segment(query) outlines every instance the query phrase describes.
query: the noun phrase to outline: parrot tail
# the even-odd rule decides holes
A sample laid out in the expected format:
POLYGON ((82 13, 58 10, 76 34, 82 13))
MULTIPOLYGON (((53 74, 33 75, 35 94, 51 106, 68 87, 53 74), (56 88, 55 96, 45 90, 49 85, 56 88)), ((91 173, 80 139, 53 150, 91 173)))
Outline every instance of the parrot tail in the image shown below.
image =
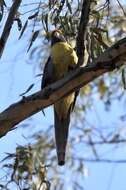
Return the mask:
POLYGON ((55 110, 54 109, 54 113, 55 125, 54 123, 55 131, 56 147, 57 150, 58 164, 59 165, 61 166, 65 164, 65 155, 67 142, 68 136, 69 127, 70 119, 70 113, 67 114, 67 118, 60 120, 55 110))

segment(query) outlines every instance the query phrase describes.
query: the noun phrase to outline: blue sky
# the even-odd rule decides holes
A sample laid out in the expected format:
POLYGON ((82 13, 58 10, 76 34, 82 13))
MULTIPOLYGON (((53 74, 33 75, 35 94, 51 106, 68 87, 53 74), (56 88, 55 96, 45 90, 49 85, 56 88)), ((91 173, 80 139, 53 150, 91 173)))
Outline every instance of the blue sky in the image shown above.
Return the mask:
MULTIPOLYGON (((19 33, 17 30, 16 24, 14 24, 11 34, 7 43, 0 65, 0 84, 1 88, 0 99, 0 111, 4 110, 8 106, 17 101, 20 100, 20 94, 26 90, 30 85, 30 84, 35 83, 35 86, 30 93, 35 92, 40 89, 40 78, 35 77, 36 74, 40 73, 39 67, 32 64, 26 64, 29 55, 26 53, 28 41, 26 41, 30 38, 26 38, 19 41, 18 39, 19 33)), ((126 184, 126 165, 122 164, 116 164, 94 163, 85 163, 85 164, 89 171, 89 177, 85 178, 83 182, 84 189, 87 190, 97 189, 98 190, 125 190, 126 184)), ((19 126, 18 129, 8 133, 7 135, 0 140, 0 161, 4 156, 6 152, 13 152, 17 144, 25 144, 28 142, 24 139, 23 135, 27 136, 38 130, 40 130, 40 126, 48 126, 53 124, 53 115, 52 108, 48 108, 46 111, 46 117, 43 116, 41 112, 35 115, 30 119, 26 121, 31 124, 30 129, 28 128, 24 130, 23 128, 19 126)), ((125 108, 120 106, 120 111, 118 102, 114 102, 111 112, 111 114, 104 111, 104 106, 100 102, 96 104, 95 108, 100 116, 100 121, 101 126, 113 124, 113 126, 116 122, 116 118, 124 112, 125 108)), ((111 154, 111 158, 115 158, 119 155, 123 157, 126 155, 126 148, 124 147, 116 152, 111 154)), ((91 123, 95 122, 95 124, 99 123, 96 116, 92 111, 87 114, 87 118, 91 123), (92 117, 89 116, 92 115, 92 117)), ((30 34, 28 30, 26 37, 30 34)), ((102 152, 106 151, 106 147, 102 152)), ((63 171, 65 176, 65 168, 63 171)), ((30 1, 25 1, 26 3, 30 1)), ((0 29, 2 32, 2 27, 0 29)), ((117 123, 120 125, 122 123, 117 123)), ((59 171, 61 170, 59 167, 59 171)), ((97 96, 96 99, 97 102, 97 96)))

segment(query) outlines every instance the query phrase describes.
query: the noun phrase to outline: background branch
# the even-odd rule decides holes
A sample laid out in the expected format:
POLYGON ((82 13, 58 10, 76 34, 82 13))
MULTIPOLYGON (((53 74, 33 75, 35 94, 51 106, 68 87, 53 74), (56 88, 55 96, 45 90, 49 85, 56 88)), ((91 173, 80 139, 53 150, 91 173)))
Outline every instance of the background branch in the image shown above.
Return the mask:
POLYGON ((13 24, 13 22, 15 18, 15 16, 20 5, 22 1, 23 0, 14 0, 12 7, 11 6, 10 11, 6 22, 4 27, 3 32, 0 39, 0 57, 1 59, 6 43, 8 38, 13 24))
POLYGON ((126 160, 118 160, 104 159, 96 159, 84 158, 80 158, 76 157, 78 158, 74 157, 75 161, 76 160, 87 162, 96 162, 101 163, 99 162, 106 163, 111 163, 122 164, 126 163, 126 160))
POLYGON ((111 144, 117 144, 126 143, 126 139, 120 139, 118 140, 107 140, 95 141, 91 142, 87 141, 81 141, 84 143, 88 145, 98 145, 111 144))
POLYGON ((81 15, 80 22, 78 30, 77 39, 77 55, 79 59, 78 62, 78 66, 83 65, 84 61, 84 56, 85 46, 84 42, 86 38, 86 34, 87 26, 89 21, 89 17, 91 2, 90 0, 83 0, 81 15))

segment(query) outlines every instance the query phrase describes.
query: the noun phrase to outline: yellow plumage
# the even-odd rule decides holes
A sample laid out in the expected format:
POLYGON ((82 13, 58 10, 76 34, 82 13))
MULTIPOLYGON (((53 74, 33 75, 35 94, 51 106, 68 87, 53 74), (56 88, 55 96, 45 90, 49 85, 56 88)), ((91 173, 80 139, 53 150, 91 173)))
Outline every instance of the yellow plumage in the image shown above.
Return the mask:
POLYGON ((68 68, 69 66, 73 66, 76 65, 76 64, 78 60, 77 56, 75 52, 71 46, 66 42, 59 42, 55 44, 52 47, 51 51, 51 55, 53 60, 54 68, 54 72, 56 80, 61 78, 68 72, 68 68))
MULTIPOLYGON (((77 56, 75 52, 71 46, 66 42, 59 42, 52 46, 51 52, 52 60, 53 58, 54 70, 54 80, 56 81, 62 78, 68 73, 69 67, 75 68, 74 67, 74 65, 76 65, 78 60, 77 56)), ((71 104, 73 103, 75 97, 73 93, 68 96, 54 104, 56 112, 60 119, 66 118, 71 104)))

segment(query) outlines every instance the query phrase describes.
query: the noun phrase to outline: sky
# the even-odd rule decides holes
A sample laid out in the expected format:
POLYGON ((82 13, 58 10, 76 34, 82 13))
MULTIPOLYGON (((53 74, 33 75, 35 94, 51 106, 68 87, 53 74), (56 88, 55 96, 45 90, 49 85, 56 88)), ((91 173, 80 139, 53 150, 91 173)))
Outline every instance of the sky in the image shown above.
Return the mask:
MULTIPOLYGON (((29 59, 29 54, 26 53, 28 41, 28 37, 19 41, 18 39, 19 35, 16 24, 15 23, 12 29, 11 34, 6 45, 2 58, 0 62, 0 84, 1 88, 0 99, 0 112, 6 108, 13 103, 21 99, 19 95, 23 92, 33 83, 35 83, 34 87, 30 93, 33 93, 40 90, 40 83, 41 79, 34 76, 40 73, 39 67, 33 64, 27 63, 28 57, 29 59)), ((87 170, 88 168, 89 176, 85 178, 83 182, 83 186, 85 190, 90 190, 94 189, 101 190, 125 190, 126 184, 126 164, 116 164, 94 163, 85 163, 87 170)), ((4 137, 0 141, 0 161, 4 157, 6 152, 13 152, 18 144, 22 145, 27 144, 27 140, 22 136, 27 136, 34 133, 35 131, 40 130, 40 126, 48 126, 53 124, 53 115, 52 108, 47 108, 45 112, 46 112, 46 117, 43 116, 41 112, 33 116, 26 121, 31 125, 25 129, 20 125, 26 122, 25 121, 20 124, 17 129, 9 133, 4 137)), ((114 102, 111 112, 111 114, 105 112, 102 103, 99 102, 95 107, 95 108, 100 116, 100 121, 102 125, 100 126, 108 125, 112 122, 113 126, 116 122, 115 118, 120 115, 124 112, 125 108, 121 107, 119 111, 119 106, 117 102, 114 102)), ((126 147, 124 147, 118 151, 111 153, 112 158, 116 158, 118 155, 122 156, 126 155, 126 147)), ((92 110, 92 112, 87 113, 87 118, 91 123, 95 122, 95 123, 99 122, 92 110), (89 116, 92 115, 92 117, 89 116)), ((2 26, 0 26, 0 33, 2 30, 2 26)), ((27 37, 30 31, 27 31, 27 37)), ((103 152, 107 150, 104 148, 103 152)), ((63 170, 64 174, 65 176, 65 170, 63 170)), ((25 1, 26 3, 30 1, 25 1)), ((117 123, 120 125, 122 123, 117 123)), ((83 150, 79 150, 80 152, 83 150)), ((59 167, 59 171, 61 170, 59 167)), ((97 96, 96 99, 97 102, 97 96)))

